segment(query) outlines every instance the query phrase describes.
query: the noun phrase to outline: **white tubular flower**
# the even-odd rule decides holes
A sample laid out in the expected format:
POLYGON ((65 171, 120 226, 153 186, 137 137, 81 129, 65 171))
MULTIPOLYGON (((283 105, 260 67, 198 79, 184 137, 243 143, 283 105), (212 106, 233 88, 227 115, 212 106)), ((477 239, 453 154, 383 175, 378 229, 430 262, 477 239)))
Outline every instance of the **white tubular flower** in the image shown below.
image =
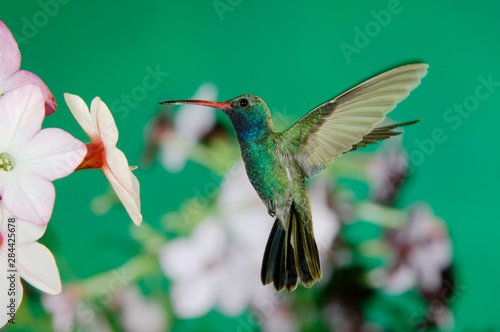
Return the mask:
POLYGON ((67 104, 75 118, 92 142, 87 144, 87 154, 77 170, 92 168, 96 168, 101 169, 104 174, 135 224, 139 226, 142 221, 142 216, 140 210, 140 202, 139 183, 137 179, 131 171, 127 160, 123 152, 116 147, 118 139, 118 131, 113 116, 105 103, 98 97, 94 98, 91 104, 91 112, 84 101, 78 96, 66 93, 64 95, 67 104))

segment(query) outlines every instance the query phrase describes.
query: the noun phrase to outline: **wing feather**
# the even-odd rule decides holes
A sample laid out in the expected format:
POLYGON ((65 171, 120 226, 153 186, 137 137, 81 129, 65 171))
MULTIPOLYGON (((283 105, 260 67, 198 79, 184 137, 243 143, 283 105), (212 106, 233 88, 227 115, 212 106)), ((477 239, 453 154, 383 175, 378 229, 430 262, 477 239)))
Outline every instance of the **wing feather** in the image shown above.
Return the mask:
POLYGON ((307 179, 321 172, 336 157, 348 151, 370 144, 397 134, 386 127, 381 127, 386 129, 377 132, 375 126, 384 120, 386 114, 395 108, 397 104, 408 96, 410 92, 420 84, 420 80, 427 74, 428 64, 416 63, 395 68, 370 79, 358 85, 335 98, 322 104, 311 111, 281 135, 283 145, 293 157, 307 179))

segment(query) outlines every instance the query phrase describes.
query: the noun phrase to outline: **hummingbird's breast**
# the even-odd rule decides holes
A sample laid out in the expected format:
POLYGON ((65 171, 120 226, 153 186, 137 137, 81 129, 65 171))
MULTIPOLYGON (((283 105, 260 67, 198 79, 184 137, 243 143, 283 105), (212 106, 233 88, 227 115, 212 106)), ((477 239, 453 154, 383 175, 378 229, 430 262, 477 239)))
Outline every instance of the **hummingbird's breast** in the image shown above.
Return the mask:
POLYGON ((270 134, 252 141, 240 142, 241 152, 248 177, 250 181, 260 197, 266 205, 269 211, 275 212, 276 205, 289 194, 291 185, 291 175, 287 165, 283 165, 276 143, 274 135, 270 134))

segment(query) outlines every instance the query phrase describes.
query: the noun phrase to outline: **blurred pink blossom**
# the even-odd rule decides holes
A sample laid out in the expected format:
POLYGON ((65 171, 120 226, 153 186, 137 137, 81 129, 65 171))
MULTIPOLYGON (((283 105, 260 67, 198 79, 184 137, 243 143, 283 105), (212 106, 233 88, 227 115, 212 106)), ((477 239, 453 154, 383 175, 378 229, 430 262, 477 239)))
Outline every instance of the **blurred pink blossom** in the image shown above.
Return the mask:
MULTIPOLYGON (((266 208, 251 185, 241 163, 231 170, 221 185, 221 190, 216 202, 216 210, 215 215, 208 216, 199 223, 188 238, 177 238, 164 245, 159 254, 160 264, 164 272, 173 282, 171 297, 173 309, 181 318, 190 318, 203 316, 214 307, 226 315, 234 316, 240 314, 249 307, 258 308, 261 303, 273 303, 272 310, 279 309, 273 297, 276 293, 273 287, 261 285, 260 275, 263 253, 274 220, 268 214, 266 208)), ((322 255, 329 252, 338 229, 338 220, 334 212, 327 206, 326 187, 318 183, 311 188, 311 195, 318 199, 313 208, 314 227, 317 234, 319 249, 322 255)))
POLYGON ((117 301, 121 307, 120 318, 125 330, 129 332, 162 332, 167 330, 167 320, 165 310, 158 301, 144 296, 137 287, 130 286, 117 295, 117 301))
POLYGON ((65 290, 59 294, 55 295, 48 295, 44 294, 41 299, 42 304, 45 310, 51 314, 53 330, 57 332, 88 331, 111 332, 113 331, 107 319, 103 313, 101 303, 97 306, 93 306, 94 302, 87 302, 82 299, 82 291, 76 287, 71 286, 67 287, 65 285, 65 290))
POLYGON ((384 144, 385 149, 381 149, 381 152, 377 152, 368 168, 368 173, 371 184, 371 188, 373 199, 375 202, 386 205, 392 205, 395 201, 400 187, 406 178, 408 169, 408 157, 406 151, 401 147, 401 143, 388 142, 384 144))
POLYGON ((444 222, 435 216, 429 207, 423 205, 419 205, 413 208, 408 221, 402 228, 389 230, 387 235, 390 245, 395 249, 396 255, 394 264, 390 270, 385 283, 386 290, 392 293, 402 293, 417 284, 426 292, 433 292, 440 289, 442 285, 442 279, 443 271, 447 269, 451 264, 453 254, 452 251, 452 244, 450 239, 444 222))

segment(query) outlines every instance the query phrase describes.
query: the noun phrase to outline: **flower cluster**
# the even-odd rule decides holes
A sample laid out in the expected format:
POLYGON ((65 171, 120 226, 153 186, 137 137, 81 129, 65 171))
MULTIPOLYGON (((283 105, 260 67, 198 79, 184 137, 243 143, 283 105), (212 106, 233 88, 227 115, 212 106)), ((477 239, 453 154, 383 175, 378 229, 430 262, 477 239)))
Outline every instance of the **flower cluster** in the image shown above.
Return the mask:
POLYGON ((86 145, 62 129, 56 128, 41 128, 44 117, 53 113, 57 107, 54 96, 40 78, 31 72, 20 70, 21 55, 13 36, 4 23, 0 21, 0 276, 2 281, 0 288, 0 302, 3 308, 11 308, 8 313, 0 315, 0 327, 12 320, 21 301, 23 292, 19 277, 39 289, 50 294, 61 293, 61 284, 57 267, 51 252, 44 246, 36 242, 44 233, 51 218, 55 200, 55 189, 52 181, 65 177, 77 170, 88 168, 98 168, 103 171, 134 222, 139 226, 142 220, 139 198, 139 183, 132 174, 125 156, 116 147, 118 132, 112 116, 104 103, 98 97, 93 101, 91 114, 78 96, 66 95, 68 105, 75 117, 92 141, 86 145), (3 282, 9 277, 10 283, 3 282))

